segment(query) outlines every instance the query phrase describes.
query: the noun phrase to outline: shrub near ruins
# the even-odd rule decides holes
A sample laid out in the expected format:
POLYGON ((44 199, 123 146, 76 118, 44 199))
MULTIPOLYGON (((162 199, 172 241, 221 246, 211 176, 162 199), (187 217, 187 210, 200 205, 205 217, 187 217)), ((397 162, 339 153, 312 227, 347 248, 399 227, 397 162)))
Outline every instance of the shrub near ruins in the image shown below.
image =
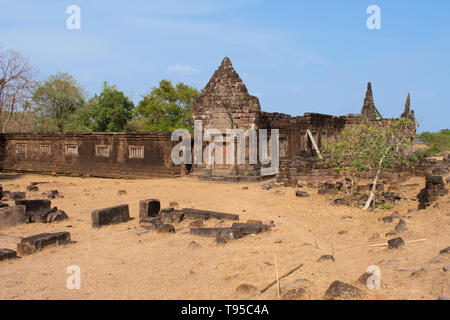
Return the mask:
POLYGON ((376 187, 380 173, 383 168, 391 167, 395 165, 399 165, 408 167, 414 165, 408 151, 412 144, 412 134, 416 125, 413 120, 405 118, 395 119, 387 125, 377 121, 373 121, 365 120, 360 124, 349 127, 343 130, 336 141, 328 141, 324 147, 324 163, 335 169, 342 174, 348 173, 352 175, 352 186, 355 174, 362 172, 372 172, 375 174, 370 195, 363 209, 367 210, 374 199, 376 192, 376 187))

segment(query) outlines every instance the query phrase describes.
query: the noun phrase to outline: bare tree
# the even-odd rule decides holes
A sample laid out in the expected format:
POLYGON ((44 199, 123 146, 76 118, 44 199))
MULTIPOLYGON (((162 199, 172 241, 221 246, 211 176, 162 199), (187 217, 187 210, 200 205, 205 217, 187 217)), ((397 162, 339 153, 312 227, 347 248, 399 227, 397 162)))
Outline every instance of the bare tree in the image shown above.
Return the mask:
POLYGON ((34 70, 30 64, 28 58, 26 58, 19 53, 12 50, 2 51, 0 47, 0 123, 2 134, 7 131, 13 117, 20 118, 24 116, 30 109, 31 104, 29 103, 31 96, 31 92, 33 85, 34 70))

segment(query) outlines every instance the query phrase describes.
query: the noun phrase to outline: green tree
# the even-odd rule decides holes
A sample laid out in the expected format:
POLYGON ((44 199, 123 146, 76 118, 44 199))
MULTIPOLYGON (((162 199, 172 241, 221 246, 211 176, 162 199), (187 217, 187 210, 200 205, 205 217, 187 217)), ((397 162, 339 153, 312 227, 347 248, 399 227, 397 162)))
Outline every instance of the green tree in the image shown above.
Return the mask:
POLYGON ((92 127, 93 131, 108 132, 114 132, 123 131, 128 121, 133 118, 134 106, 133 102, 121 91, 119 91, 115 85, 109 86, 106 81, 100 96, 95 95, 89 102, 93 104, 92 111, 92 120, 93 122, 92 127))
POLYGON ((191 104, 200 94, 198 90, 192 87, 182 83, 178 83, 174 87, 170 80, 161 80, 158 87, 152 88, 150 94, 146 96, 139 102, 137 109, 143 123, 143 127, 147 131, 165 132, 177 129, 184 129, 193 130, 193 120, 191 112, 191 104))
POLYGON ((70 116, 67 122, 66 131, 73 132, 92 132, 94 129, 94 111, 97 106, 96 99, 90 98, 88 102, 84 104, 73 113, 70 116))
POLYGON ((445 129, 438 132, 424 132, 418 135, 417 136, 418 140, 424 143, 430 148, 425 151, 425 155, 432 156, 445 153, 445 152, 450 150, 450 129, 445 129))
POLYGON ((396 165, 411 166, 414 160, 409 156, 413 134, 416 124, 413 120, 402 118, 399 119, 392 119, 390 123, 365 120, 361 124, 355 125, 345 129, 341 134, 338 142, 326 146, 324 154, 327 163, 339 170, 347 170, 353 173, 360 172, 374 172, 375 174, 371 191, 368 199, 363 209, 367 210, 374 199, 376 191, 376 187, 380 173, 383 168, 390 167, 396 165))
POLYGON ((37 107, 38 114, 44 120, 44 125, 53 124, 55 125, 58 131, 63 132, 68 120, 72 113, 73 113, 84 104, 84 92, 78 83, 70 74, 59 72, 58 73, 49 77, 34 90, 33 96, 33 100, 37 107))

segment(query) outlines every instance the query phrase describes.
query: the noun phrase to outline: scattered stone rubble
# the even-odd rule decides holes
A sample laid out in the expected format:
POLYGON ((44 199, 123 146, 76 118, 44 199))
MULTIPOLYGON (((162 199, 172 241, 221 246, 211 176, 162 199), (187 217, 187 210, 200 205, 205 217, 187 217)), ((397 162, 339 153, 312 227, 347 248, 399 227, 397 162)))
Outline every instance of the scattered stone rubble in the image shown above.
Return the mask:
POLYGON ((419 203, 419 210, 424 210, 434 202, 438 200, 442 196, 448 194, 448 191, 445 186, 444 180, 442 176, 426 176, 426 184, 424 189, 422 189, 418 195, 419 203))

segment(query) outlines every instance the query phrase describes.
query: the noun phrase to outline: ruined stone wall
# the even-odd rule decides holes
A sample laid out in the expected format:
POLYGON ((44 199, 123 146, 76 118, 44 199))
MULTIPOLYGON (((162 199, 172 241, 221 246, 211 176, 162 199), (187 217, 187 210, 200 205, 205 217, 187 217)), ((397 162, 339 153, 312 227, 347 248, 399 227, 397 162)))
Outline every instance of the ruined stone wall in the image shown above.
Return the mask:
POLYGON ((181 174, 181 166, 173 166, 170 155, 175 142, 170 141, 171 133, 8 133, 0 135, 0 168, 4 170, 46 173, 85 175, 103 177, 127 177, 134 178, 143 177, 172 176, 181 174))

